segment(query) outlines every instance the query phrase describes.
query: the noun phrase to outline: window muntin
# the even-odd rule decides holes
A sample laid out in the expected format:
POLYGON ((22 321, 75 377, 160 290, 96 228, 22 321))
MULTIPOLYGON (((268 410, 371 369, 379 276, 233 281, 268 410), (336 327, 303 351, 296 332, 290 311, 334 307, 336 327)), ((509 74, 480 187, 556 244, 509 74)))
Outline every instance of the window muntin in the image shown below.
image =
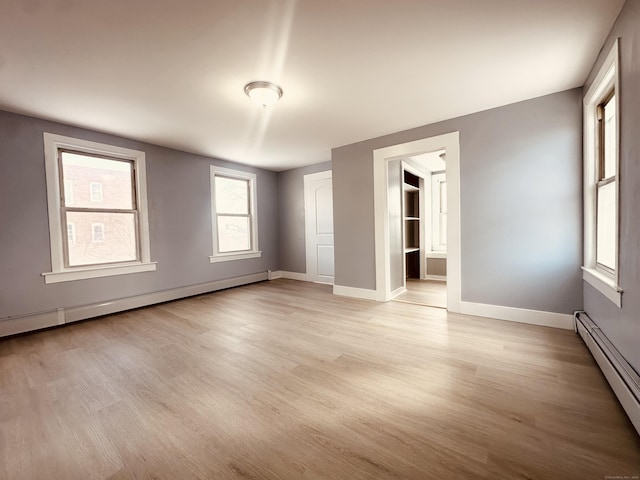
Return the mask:
POLYGON ((256 257, 261 255, 257 248, 257 228, 255 182, 257 178, 254 174, 211 166, 213 242, 213 255, 209 258, 212 262, 217 261, 256 257))
POLYGON ((143 152, 44 132, 45 158, 52 270, 43 274, 46 283, 51 283, 156 270, 156 264, 150 260, 148 214, 147 215, 145 156, 143 152), (92 226, 101 223, 103 227, 92 226))

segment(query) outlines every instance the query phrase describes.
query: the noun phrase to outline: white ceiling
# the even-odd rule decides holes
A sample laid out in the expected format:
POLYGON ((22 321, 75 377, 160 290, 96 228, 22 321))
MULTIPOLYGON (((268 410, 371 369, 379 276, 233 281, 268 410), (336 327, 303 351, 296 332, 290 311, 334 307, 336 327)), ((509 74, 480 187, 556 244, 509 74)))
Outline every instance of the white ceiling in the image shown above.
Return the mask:
POLYGON ((0 109, 28 114, 175 148, 275 170, 280 170, 330 160, 330 148, 582 85, 607 34, 621 8, 622 0, 133 0, 0 0, 0 109), (280 84, 285 94, 274 108, 263 112, 244 95, 243 86, 252 80, 268 80, 280 84))
POLYGON ((445 157, 446 150, 439 150, 437 151, 424 153, 419 155, 415 155, 408 158, 419 166, 423 169, 429 172, 435 172, 444 171, 446 168, 445 162, 446 156, 445 157))

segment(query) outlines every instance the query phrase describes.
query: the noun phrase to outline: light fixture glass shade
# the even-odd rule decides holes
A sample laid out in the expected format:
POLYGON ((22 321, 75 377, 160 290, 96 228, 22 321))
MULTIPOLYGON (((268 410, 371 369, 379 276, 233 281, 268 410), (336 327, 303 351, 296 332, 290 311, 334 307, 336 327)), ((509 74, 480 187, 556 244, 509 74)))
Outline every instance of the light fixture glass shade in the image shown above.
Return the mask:
POLYGON ((244 90, 248 97, 255 103, 260 106, 265 107, 271 106, 277 102, 283 93, 282 89, 277 85, 270 82, 260 81, 252 82, 246 85, 244 90))

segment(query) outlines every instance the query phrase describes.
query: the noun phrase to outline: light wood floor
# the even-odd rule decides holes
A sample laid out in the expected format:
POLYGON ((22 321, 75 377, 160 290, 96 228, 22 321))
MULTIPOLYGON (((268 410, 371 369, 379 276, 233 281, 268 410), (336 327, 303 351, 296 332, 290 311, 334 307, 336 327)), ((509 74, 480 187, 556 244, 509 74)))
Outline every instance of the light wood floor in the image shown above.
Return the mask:
POLYGON ((449 314, 445 310, 394 302, 382 304, 333 296, 328 286, 281 279, 178 301, 0 341, 0 478, 8 479, 446 479, 591 479, 640 474, 640 441, 581 340, 573 332, 449 314))
POLYGON ((406 292, 396 297, 393 301, 443 308, 447 308, 447 297, 446 282, 428 280, 424 280, 408 278, 406 281, 406 292))

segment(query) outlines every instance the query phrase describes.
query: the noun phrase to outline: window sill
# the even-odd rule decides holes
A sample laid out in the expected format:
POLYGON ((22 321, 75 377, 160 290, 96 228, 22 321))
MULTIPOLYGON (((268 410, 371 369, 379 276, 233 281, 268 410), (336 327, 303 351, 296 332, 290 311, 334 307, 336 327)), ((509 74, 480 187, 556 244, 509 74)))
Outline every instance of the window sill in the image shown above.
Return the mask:
POLYGON ((441 259, 446 259, 447 255, 446 252, 440 251, 429 251, 427 252, 426 253, 426 258, 431 258, 436 259, 440 258, 441 259))
POLYGON ((254 251, 250 252, 246 252, 226 254, 217 255, 209 257, 210 263, 214 263, 230 261, 248 259, 253 258, 257 258, 261 257, 262 253, 261 251, 254 251))
POLYGON ((42 273, 46 284, 58 283, 63 282, 95 278, 152 271, 156 271, 157 262, 148 262, 146 263, 136 263, 115 265, 84 267, 71 269, 58 272, 50 272, 42 273))
POLYGON ((587 282, 615 304, 619 308, 621 308, 621 303, 622 289, 615 285, 615 281, 612 279, 601 273, 594 268, 582 267, 583 273, 583 280, 587 282))

